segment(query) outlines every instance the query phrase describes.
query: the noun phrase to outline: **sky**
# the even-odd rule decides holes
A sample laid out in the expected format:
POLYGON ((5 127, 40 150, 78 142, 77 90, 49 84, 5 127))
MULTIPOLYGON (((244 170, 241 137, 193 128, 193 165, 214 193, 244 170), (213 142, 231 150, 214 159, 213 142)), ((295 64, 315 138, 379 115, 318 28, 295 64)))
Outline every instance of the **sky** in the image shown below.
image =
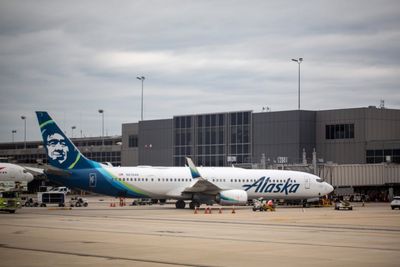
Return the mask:
POLYGON ((298 104, 298 64, 290 59, 302 57, 301 70, 301 110, 320 110, 376 106, 384 99, 386 108, 400 109, 400 1, 351 1, 269 1, 265 0, 233 1, 222 0, 206 1, 149 0, 139 1, 0 1, 0 142, 11 142, 15 130, 14 141, 24 141, 24 122, 20 116, 26 116, 27 140, 41 140, 34 111, 48 111, 68 135, 92 137, 101 135, 103 121, 98 109, 104 109, 105 135, 120 135, 122 123, 139 122, 141 115, 141 82, 136 76, 144 76, 144 120, 166 119, 181 115, 249 110, 260 113, 265 106, 272 111, 295 110, 298 104))

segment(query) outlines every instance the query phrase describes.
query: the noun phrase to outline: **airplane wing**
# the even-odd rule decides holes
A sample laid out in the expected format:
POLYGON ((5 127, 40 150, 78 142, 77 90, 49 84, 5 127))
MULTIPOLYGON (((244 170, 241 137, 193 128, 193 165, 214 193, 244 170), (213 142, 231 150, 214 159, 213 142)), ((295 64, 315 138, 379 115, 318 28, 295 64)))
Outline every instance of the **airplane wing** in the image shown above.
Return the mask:
POLYGON ((25 170, 35 176, 50 174, 62 176, 69 176, 70 174, 70 172, 54 167, 50 165, 40 165, 44 167, 43 168, 39 168, 24 166, 23 167, 25 170))
POLYGON ((35 176, 42 175, 44 174, 44 169, 31 167, 23 166, 24 169, 28 172, 35 176))
POLYGON ((185 188, 183 192, 181 193, 193 193, 212 194, 216 194, 221 191, 223 190, 213 183, 207 180, 202 177, 201 176, 198 170, 191 159, 190 158, 186 158, 189 167, 193 178, 197 180, 189 187, 185 188))

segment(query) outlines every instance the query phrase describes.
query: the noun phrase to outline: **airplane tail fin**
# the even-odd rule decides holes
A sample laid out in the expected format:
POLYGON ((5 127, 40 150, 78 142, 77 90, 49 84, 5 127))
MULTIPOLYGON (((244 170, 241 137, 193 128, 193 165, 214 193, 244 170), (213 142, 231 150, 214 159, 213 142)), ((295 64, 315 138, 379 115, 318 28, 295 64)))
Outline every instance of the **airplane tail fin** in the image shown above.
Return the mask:
POLYGON ((37 111, 36 113, 39 125, 47 155, 48 162, 51 166, 65 170, 78 169, 89 168, 93 168, 96 163, 84 157, 81 153, 64 133, 58 126, 55 121, 51 118, 47 112, 41 111, 37 111))
POLYGON ((191 158, 187 157, 186 158, 187 162, 190 169, 191 173, 193 179, 200 178, 201 178, 201 176, 198 170, 193 162, 191 158))

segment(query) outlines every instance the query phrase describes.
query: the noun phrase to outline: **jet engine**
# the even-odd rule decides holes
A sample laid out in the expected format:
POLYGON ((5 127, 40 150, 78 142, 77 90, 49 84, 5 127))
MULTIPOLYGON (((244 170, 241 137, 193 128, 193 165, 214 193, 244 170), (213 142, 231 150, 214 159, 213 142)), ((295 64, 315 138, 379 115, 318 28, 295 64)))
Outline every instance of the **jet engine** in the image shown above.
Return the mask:
POLYGON ((233 190, 226 190, 222 191, 216 195, 216 202, 221 205, 242 205, 247 203, 248 197, 247 192, 243 190, 235 189, 231 189, 233 190))

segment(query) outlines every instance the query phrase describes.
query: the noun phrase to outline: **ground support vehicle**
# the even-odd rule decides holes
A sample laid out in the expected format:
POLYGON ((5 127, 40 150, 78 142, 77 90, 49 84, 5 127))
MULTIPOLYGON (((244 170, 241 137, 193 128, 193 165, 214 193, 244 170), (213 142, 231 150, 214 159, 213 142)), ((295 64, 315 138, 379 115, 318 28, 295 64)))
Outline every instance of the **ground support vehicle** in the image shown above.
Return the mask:
POLYGON ((77 197, 72 197, 69 202, 70 207, 87 207, 88 205, 88 203, 86 199, 85 198, 77 197))
POLYGON ((343 201, 345 200, 341 201, 343 200, 336 202, 335 205, 335 210, 352 210, 353 208, 353 207, 350 203, 349 201, 343 201))
POLYGON ((21 208, 21 200, 19 196, 19 192, 17 191, 3 191, 5 192, 0 192, 0 211, 5 211, 11 213, 15 213, 18 208, 21 208))
POLYGON ((268 204, 265 200, 261 200, 255 199, 253 201, 253 206, 252 210, 255 211, 275 211, 275 205, 270 203, 268 204))
POLYGON ((32 198, 26 198, 25 202, 24 202, 23 206, 28 207, 37 207, 39 205, 37 201, 32 198))
POLYGON ((144 198, 138 198, 140 199, 135 199, 132 203, 131 205, 133 206, 140 205, 150 205, 154 204, 152 199, 144 198))
POLYGON ((45 207, 50 204, 57 205, 60 207, 64 207, 65 205, 66 193, 64 192, 60 192, 51 191, 47 192, 41 192, 37 193, 37 206, 35 203, 34 206, 36 206, 45 207))
POLYGON ((400 210, 400 196, 395 196, 392 201, 391 204, 391 208, 393 211, 396 207, 397 208, 400 210))

